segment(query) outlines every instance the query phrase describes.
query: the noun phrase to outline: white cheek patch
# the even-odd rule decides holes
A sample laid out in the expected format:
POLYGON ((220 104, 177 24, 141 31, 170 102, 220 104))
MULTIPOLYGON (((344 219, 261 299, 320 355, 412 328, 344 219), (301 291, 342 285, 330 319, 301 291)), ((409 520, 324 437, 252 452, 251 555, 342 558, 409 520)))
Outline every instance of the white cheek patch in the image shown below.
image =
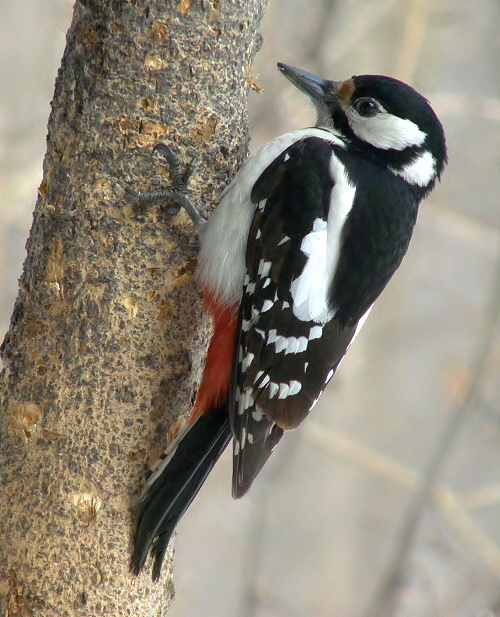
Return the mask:
POLYGON ((436 160, 432 154, 428 151, 425 151, 419 155, 414 160, 398 170, 390 168, 393 173, 400 176, 409 183, 423 187, 427 186, 436 176, 436 160))
POLYGON ((421 146, 424 142, 427 136, 414 122, 390 114, 384 110, 372 117, 363 117, 351 110, 346 113, 351 128, 358 138, 380 149, 389 149, 402 150, 408 147, 417 146, 421 146))

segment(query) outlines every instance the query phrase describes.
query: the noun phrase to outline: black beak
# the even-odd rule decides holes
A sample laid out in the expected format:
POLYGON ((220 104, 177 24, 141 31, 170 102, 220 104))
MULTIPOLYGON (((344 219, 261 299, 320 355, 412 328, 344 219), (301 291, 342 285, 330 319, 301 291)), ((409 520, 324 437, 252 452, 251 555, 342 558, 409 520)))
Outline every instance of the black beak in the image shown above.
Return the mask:
POLYGON ((325 80, 302 70, 279 62, 277 65, 282 74, 295 86, 301 91, 314 100, 323 101, 327 98, 330 99, 335 98, 336 89, 339 82, 325 80))

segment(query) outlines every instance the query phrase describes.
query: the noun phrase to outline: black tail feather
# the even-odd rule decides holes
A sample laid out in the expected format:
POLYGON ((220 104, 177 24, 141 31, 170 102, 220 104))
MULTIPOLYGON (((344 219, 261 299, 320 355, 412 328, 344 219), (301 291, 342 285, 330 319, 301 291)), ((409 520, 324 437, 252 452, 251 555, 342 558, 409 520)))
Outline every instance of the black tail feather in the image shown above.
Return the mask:
POLYGON ((151 552, 153 559, 153 572, 152 576, 154 581, 158 580, 166 550, 170 539, 178 522, 182 517, 208 476, 220 455, 227 445, 228 441, 222 441, 223 435, 219 434, 218 439, 214 441, 213 446, 203 461, 200 461, 200 465, 190 481, 185 487, 172 508, 168 517, 161 525, 157 533, 156 539, 152 545, 151 552))
POLYGON ((176 446, 174 453, 162 472, 151 485, 146 487, 138 506, 130 567, 132 573, 138 575, 143 567, 150 549, 154 560, 153 577, 155 581, 159 578, 161 567, 170 538, 178 522, 189 506, 231 438, 227 406, 225 405, 213 409, 197 419, 176 446))

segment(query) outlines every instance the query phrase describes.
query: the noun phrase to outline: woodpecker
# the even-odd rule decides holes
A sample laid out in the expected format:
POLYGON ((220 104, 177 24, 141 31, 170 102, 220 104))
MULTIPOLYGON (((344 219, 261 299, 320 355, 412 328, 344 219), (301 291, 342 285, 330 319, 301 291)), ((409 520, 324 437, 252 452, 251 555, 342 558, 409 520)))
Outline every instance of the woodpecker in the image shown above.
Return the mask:
MULTIPOLYGON (((244 496, 286 431, 296 428, 312 410, 365 320, 373 304, 399 266, 407 250, 417 216, 419 203, 433 188, 447 160, 443 127, 426 99, 407 84, 387 76, 359 75, 343 81, 329 81, 279 62, 279 71, 313 102, 317 118, 315 126, 287 133, 272 140, 246 161, 224 192, 214 214, 205 222, 183 191, 190 172, 179 174, 179 166, 167 146, 158 145, 174 172, 174 191, 165 191, 163 195, 177 198, 191 216, 201 238, 197 275, 213 328, 202 379, 190 418, 151 471, 137 508, 131 571, 138 575, 150 550, 153 557, 153 580, 157 580, 171 534, 228 443, 233 439, 233 498, 244 496)), ((148 199, 148 194, 135 193, 136 197, 148 199)))

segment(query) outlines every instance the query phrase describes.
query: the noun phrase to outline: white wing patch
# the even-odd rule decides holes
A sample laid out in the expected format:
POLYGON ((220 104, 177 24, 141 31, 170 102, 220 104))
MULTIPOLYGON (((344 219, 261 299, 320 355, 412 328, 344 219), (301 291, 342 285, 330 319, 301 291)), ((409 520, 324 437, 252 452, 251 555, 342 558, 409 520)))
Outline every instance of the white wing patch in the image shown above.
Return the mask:
POLYGON ((328 292, 334 275, 339 254, 342 228, 353 205, 355 194, 355 188, 348 180, 345 168, 333 153, 330 162, 330 171, 334 184, 331 194, 327 222, 319 218, 315 221, 311 232, 304 237, 301 244, 301 250, 308 258, 302 273, 292 283, 291 288, 294 315, 303 321, 312 321, 323 324, 330 320, 336 312, 328 306, 328 292))
POLYGON ((327 296, 329 284, 327 257, 327 225, 325 221, 317 218, 316 223, 322 223, 324 227, 312 232, 305 236, 301 244, 301 249, 308 259, 302 273, 292 282, 291 293, 293 300, 293 312, 295 316, 304 321, 314 321, 318 323, 326 323, 333 315, 328 307, 327 296))

